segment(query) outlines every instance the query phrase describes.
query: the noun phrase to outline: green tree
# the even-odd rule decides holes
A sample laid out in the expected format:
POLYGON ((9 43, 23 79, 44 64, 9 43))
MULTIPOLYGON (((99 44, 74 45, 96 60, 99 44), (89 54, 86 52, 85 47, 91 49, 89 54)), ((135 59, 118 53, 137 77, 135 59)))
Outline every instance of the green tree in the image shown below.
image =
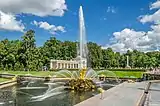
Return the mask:
POLYGON ((27 70, 36 70, 36 67, 35 66, 36 60, 34 60, 35 58, 35 51, 36 53, 35 49, 36 51, 35 38, 35 34, 34 36, 35 32, 32 30, 30 30, 26 32, 24 36, 22 36, 22 50, 23 52, 21 54, 21 59, 23 60, 23 64, 26 69, 27 67, 27 70))
POLYGON ((89 52, 88 54, 89 58, 89 62, 90 62, 92 66, 90 67, 95 68, 100 68, 102 66, 102 62, 103 58, 102 51, 101 47, 96 44, 97 43, 90 42, 87 44, 89 52))

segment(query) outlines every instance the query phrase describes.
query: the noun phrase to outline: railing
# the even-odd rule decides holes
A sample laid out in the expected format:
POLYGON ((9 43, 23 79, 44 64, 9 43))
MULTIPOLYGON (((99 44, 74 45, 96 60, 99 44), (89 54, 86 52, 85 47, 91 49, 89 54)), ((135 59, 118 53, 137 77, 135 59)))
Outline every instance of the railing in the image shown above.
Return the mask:
POLYGON ((147 85, 147 86, 144 91, 139 102, 137 106, 144 106, 145 104, 148 93, 149 89, 151 85, 151 83, 150 81, 147 85))

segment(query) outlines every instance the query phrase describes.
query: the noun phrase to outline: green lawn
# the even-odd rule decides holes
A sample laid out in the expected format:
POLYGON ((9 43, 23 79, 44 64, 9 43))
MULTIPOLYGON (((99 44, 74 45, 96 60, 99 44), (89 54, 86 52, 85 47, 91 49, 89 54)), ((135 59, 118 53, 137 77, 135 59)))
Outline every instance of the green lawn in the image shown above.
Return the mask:
POLYGON ((121 78, 128 77, 132 77, 141 78, 144 72, 130 71, 131 72, 121 71, 122 72, 117 71, 114 73, 117 73, 115 74, 121 78))
POLYGON ((119 78, 141 78, 144 72, 140 71, 112 71, 108 72, 103 72, 98 75, 101 75, 102 74, 108 77, 115 77, 115 75, 119 78))
MULTIPOLYGON (((47 71, 30 71, 29 74, 30 74, 34 76, 44 76, 53 75, 54 73, 55 72, 47 71)), ((5 71, 0 71, 1 75, 3 73, 4 74, 8 74, 21 75, 27 75, 29 73, 27 71, 7 71, 3 72, 5 71)))
POLYGON ((0 78, 0 84, 2 82, 9 81, 11 79, 0 78))
MULTIPOLYGON (((105 72, 99 73, 99 75, 103 75, 102 74, 108 77, 115 77, 115 75, 119 78, 141 78, 143 73, 145 72, 141 71, 107 71, 105 72)), ((54 75, 54 72, 50 71, 30 71, 29 74, 33 75, 34 76, 47 76, 52 75, 50 76, 54 75)), ((29 73, 27 71, 9 71, 3 72, 5 71, 0 71, 0 73, 7 73, 5 74, 9 73, 7 74, 22 75, 27 75, 29 73)))

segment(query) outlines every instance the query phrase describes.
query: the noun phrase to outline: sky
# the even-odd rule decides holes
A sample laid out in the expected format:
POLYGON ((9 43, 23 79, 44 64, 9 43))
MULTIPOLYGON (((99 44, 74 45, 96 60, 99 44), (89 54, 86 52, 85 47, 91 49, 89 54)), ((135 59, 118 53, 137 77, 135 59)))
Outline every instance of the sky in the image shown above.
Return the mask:
POLYGON ((160 38, 160 1, 158 0, 40 0, 42 1, 36 0, 0 0, 0 40, 7 38, 11 40, 21 39, 21 37, 27 30, 31 29, 35 30, 35 34, 36 42, 37 46, 42 46, 52 35, 58 39, 63 41, 68 40, 73 41, 77 41, 79 33, 79 23, 78 14, 79 8, 82 4, 83 8, 87 37, 87 41, 95 42, 99 45, 104 49, 111 47, 114 51, 119 52, 125 52, 128 50, 132 50, 137 49, 137 50, 145 52, 159 50, 160 38))

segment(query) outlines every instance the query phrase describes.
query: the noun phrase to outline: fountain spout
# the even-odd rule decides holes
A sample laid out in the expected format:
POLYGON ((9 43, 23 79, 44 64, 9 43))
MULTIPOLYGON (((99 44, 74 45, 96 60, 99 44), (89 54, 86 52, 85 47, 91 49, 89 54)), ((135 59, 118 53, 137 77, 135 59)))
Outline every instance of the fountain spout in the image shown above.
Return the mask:
POLYGON ((79 52, 78 50, 79 54, 78 52, 79 61, 79 65, 80 67, 79 66, 80 71, 79 75, 80 79, 84 79, 86 74, 87 68, 86 69, 87 65, 87 56, 88 52, 86 40, 85 26, 83 12, 82 6, 80 6, 79 11, 79 26, 80 30, 79 35, 79 50, 78 48, 79 52))
POLYGON ((79 69, 81 70, 87 67, 87 57, 88 51, 87 47, 86 38, 85 26, 83 12, 82 6, 80 6, 79 11, 79 27, 80 31, 79 32, 79 42, 78 49, 77 53, 78 51, 78 56, 77 57, 79 60, 79 69))

